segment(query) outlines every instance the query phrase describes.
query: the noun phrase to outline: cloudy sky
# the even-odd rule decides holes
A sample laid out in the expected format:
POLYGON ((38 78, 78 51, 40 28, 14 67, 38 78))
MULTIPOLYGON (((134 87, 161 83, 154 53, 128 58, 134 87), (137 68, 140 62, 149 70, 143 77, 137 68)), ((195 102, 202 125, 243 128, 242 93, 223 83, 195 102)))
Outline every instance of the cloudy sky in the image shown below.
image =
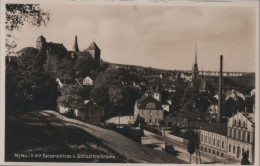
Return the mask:
POLYGON ((26 24, 20 32, 14 32, 14 35, 17 39, 18 49, 25 47, 31 46, 35 47, 37 37, 43 35, 48 42, 52 42, 63 43, 68 50, 72 50, 75 35, 78 35, 79 50, 86 49, 93 40, 101 49, 101 58, 107 62, 137 65, 166 69, 177 69, 190 70, 194 61, 195 43, 197 43, 198 51, 198 60, 199 70, 203 69, 212 71, 219 70, 219 57, 222 53, 224 57, 224 71, 240 71, 251 72, 255 70, 256 42, 256 9, 251 7, 197 6, 156 6, 112 5, 108 6, 82 5, 68 5, 64 4, 48 5, 40 5, 46 11, 50 12, 52 18, 47 26, 38 28, 26 24))

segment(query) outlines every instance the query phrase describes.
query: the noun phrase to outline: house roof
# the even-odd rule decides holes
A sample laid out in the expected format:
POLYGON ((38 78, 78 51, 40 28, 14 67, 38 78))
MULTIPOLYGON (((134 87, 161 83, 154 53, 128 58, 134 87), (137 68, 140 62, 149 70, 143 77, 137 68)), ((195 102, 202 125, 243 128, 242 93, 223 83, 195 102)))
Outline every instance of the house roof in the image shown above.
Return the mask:
POLYGON ((140 109, 150 109, 163 110, 162 105, 162 104, 151 96, 144 96, 140 98, 137 102, 137 107, 140 109), (154 108, 150 108, 148 105, 149 103, 153 103, 155 107, 154 108))
POLYGON ((94 41, 89 45, 90 46, 86 49, 89 50, 93 50, 97 49, 100 50, 100 49, 94 41))
POLYGON ((205 130, 210 132, 219 134, 225 136, 227 136, 227 123, 213 123, 209 125, 202 128, 202 130, 205 130))
POLYGON ((245 113, 243 114, 251 123, 255 124, 255 113, 245 113))
POLYGON ((210 92, 213 88, 212 83, 209 81, 211 80, 203 79, 201 83, 200 90, 206 90, 204 91, 210 90, 210 92))

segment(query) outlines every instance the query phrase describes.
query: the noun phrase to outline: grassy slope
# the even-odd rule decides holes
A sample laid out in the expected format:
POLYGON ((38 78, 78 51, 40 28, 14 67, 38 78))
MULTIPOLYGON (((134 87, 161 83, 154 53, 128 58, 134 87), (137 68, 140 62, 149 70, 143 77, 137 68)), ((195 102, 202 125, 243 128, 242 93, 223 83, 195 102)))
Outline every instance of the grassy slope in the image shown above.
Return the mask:
POLYGON ((45 119, 35 122, 33 116, 36 116, 36 114, 30 113, 25 113, 29 117, 28 120, 24 117, 25 114, 21 115, 17 114, 6 119, 6 144, 5 142, 6 155, 5 157, 6 161, 34 161, 65 162, 107 162, 105 163, 114 162, 129 162, 123 157, 117 154, 112 150, 106 146, 100 141, 96 138, 84 131, 78 128, 61 125, 63 124, 61 122, 59 126, 43 125, 41 124, 47 123, 45 119), (69 155, 76 154, 76 159, 70 158, 68 159, 64 158, 58 159, 42 158, 44 157, 37 158, 33 157, 32 159, 28 157, 30 153, 37 154, 60 154, 69 155), (88 155, 99 154, 115 156, 115 159, 99 159, 93 158, 89 159, 83 158, 77 158, 77 154, 84 154, 88 155), (14 157, 14 153, 24 154, 28 156, 20 159, 14 157))

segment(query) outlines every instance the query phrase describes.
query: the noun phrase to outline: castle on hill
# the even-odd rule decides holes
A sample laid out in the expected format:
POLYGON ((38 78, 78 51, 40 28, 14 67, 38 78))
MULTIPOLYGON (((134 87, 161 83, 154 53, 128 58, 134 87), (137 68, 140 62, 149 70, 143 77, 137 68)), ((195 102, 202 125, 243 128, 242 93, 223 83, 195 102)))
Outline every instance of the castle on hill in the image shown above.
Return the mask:
MULTIPOLYGON (((62 43, 60 43, 46 42, 46 39, 42 35, 38 37, 36 41, 36 48, 40 50, 44 51, 48 53, 48 52, 52 52, 53 53, 58 52, 64 55, 70 54, 69 55, 72 59, 77 57, 77 53, 80 51, 78 45, 77 36, 75 36, 75 39, 72 51, 68 51, 62 43)), ((86 50, 96 61, 99 61, 101 56, 101 51, 100 49, 94 41, 93 41, 86 50)))

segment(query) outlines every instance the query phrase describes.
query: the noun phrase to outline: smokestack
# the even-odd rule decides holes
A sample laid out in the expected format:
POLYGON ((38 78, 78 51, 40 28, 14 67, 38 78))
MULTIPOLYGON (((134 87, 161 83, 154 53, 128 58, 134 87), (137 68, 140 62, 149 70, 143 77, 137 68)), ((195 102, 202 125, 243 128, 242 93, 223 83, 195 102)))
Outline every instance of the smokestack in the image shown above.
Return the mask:
POLYGON ((217 120, 219 123, 221 119, 222 107, 222 78, 223 62, 223 55, 221 55, 220 58, 220 67, 219 82, 219 94, 218 107, 217 120))
POLYGON ((75 40, 73 48, 73 51, 78 52, 79 51, 77 39, 77 36, 75 36, 75 40))

